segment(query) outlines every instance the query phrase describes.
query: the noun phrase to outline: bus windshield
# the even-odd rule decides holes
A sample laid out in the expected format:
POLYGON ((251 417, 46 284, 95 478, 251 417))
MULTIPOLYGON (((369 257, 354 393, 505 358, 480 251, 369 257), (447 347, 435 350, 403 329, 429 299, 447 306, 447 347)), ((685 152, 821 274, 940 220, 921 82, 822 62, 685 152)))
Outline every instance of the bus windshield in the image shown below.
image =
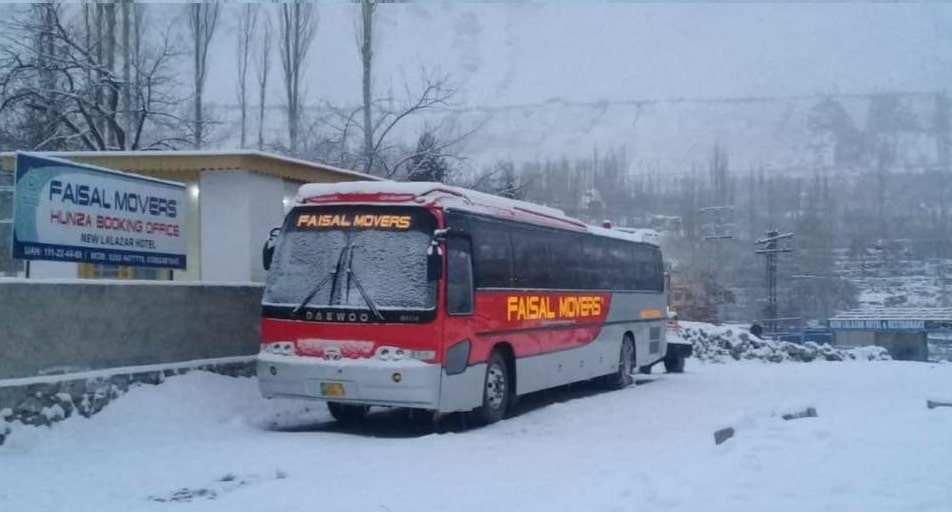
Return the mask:
POLYGON ((295 208, 288 217, 276 247, 273 262, 267 278, 263 304, 271 306, 291 306, 297 310, 307 307, 358 310, 427 310, 435 308, 436 282, 427 281, 427 253, 436 222, 431 213, 417 207, 341 206, 295 208))

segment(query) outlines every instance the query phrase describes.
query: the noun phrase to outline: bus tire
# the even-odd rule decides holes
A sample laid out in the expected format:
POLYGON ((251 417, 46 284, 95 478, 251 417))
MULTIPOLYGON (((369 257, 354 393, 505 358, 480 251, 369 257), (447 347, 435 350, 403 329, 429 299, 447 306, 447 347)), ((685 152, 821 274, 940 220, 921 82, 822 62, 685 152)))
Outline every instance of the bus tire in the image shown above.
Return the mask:
POLYGON ((494 350, 487 361, 484 381, 482 405, 473 411, 474 420, 479 424, 486 425, 497 422, 503 418, 508 410, 512 395, 511 377, 505 359, 498 350, 494 350))
POLYGON ((359 405, 345 404, 337 402, 327 402, 328 409, 334 419, 340 423, 353 424, 361 422, 366 416, 370 407, 366 405, 359 405))
POLYGON ((678 355, 670 355, 665 357, 664 362, 665 369, 667 373, 683 373, 684 371, 685 360, 684 356, 678 355))
POLYGON ((605 377, 605 382, 608 388, 614 390, 622 389, 630 385, 634 382, 634 377, 631 375, 635 368, 635 352, 634 339, 627 333, 623 338, 620 350, 618 365, 616 372, 605 377))

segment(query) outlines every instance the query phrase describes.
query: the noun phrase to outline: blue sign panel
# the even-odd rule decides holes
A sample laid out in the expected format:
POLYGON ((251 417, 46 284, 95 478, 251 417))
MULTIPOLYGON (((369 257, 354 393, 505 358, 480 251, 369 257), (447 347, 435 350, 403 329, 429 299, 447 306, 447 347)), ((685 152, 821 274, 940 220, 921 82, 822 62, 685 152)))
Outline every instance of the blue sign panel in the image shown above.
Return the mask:
POLYGON ((186 269, 186 184, 154 179, 27 153, 18 153, 15 180, 13 231, 13 256, 20 259, 62 261, 186 269))

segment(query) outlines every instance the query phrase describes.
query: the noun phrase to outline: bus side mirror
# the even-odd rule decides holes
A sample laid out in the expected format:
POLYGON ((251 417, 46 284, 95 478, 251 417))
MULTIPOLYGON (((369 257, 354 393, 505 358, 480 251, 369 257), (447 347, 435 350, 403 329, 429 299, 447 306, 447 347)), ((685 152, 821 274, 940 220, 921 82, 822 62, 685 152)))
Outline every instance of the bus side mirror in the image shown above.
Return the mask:
POLYGON ((442 266, 443 260, 442 255, 442 251, 437 240, 432 240, 427 252, 427 278, 428 282, 438 281, 442 276, 442 266))
POLYGON ((269 270, 271 266, 276 245, 276 241, 281 229, 279 228, 274 228, 270 231, 268 240, 265 243, 262 250, 262 265, 265 270, 269 270))

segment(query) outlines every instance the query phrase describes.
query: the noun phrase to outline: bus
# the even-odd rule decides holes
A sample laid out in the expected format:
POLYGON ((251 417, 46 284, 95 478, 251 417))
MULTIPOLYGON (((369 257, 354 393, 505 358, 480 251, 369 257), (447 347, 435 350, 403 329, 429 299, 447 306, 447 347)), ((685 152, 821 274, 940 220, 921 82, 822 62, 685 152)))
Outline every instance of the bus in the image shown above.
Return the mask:
POLYGON ((324 400, 337 421, 360 421, 371 406, 402 407, 444 413, 467 411, 481 424, 502 420, 518 396, 579 381, 597 379, 613 389, 631 385, 634 373, 665 358, 666 305, 663 263, 656 235, 586 225, 557 209, 436 183, 357 182, 302 185, 284 223, 262 255, 268 272, 262 303, 261 348, 256 364, 261 395, 324 400))

